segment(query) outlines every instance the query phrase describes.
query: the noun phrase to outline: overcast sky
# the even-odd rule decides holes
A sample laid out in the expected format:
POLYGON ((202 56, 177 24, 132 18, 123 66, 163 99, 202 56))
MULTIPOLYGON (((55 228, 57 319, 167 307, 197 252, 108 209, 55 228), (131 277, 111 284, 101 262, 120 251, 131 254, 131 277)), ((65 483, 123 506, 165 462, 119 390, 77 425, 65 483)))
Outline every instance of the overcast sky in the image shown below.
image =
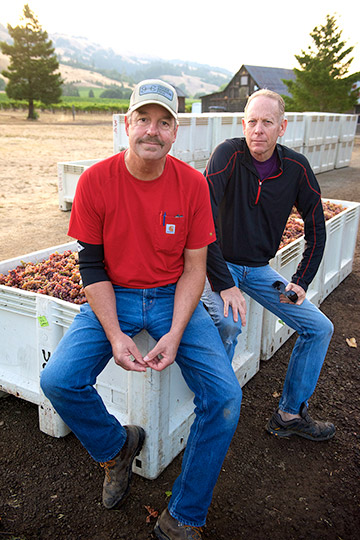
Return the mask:
MULTIPOLYGON (((360 7, 355 0, 304 0, 300 2, 272 2, 261 0, 246 2, 231 0, 217 2, 193 0, 184 0, 165 2, 139 0, 122 2, 111 0, 101 0, 94 2, 87 0, 29 0, 28 5, 38 18, 42 28, 51 34, 62 33, 74 36, 82 36, 122 54, 149 55, 169 59, 178 59, 197 62, 225 68, 234 74, 244 64, 286 68, 300 67, 294 56, 312 44, 310 33, 316 26, 324 24, 327 14, 335 15, 344 40, 355 48, 353 52, 354 60, 351 66, 351 72, 360 71, 360 7)), ((9 23, 13 26, 18 24, 23 11, 24 0, 1 0, 0 21, 5 27, 9 23)))

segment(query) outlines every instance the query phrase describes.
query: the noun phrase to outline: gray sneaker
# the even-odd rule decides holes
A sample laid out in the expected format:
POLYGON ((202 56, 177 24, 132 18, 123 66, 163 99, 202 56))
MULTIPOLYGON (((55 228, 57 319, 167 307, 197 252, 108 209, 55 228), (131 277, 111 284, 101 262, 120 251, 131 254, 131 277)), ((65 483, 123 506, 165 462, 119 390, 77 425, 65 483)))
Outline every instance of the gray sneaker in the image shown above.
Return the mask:
POLYGON ((108 509, 113 509, 119 506, 125 499, 129 492, 132 473, 132 464, 135 457, 140 453, 145 437, 145 431, 141 427, 133 425, 124 426, 127 433, 127 438, 123 447, 114 459, 99 464, 105 469, 105 477, 103 487, 102 499, 104 506, 108 509))
POLYGON ((287 438, 293 435, 297 435, 314 441, 325 441, 331 439, 334 435, 336 430, 334 425, 332 423, 328 422, 313 420, 308 413, 307 406, 303 404, 300 411, 301 418, 296 418, 293 420, 287 421, 283 421, 278 411, 275 411, 269 420, 265 428, 269 433, 281 438, 287 438))
POLYGON ((195 527, 184 524, 178 521, 170 515, 168 509, 165 509, 162 513, 158 519, 156 524, 154 530, 155 535, 161 540, 202 540, 202 534, 201 536, 202 529, 199 527, 195 527))

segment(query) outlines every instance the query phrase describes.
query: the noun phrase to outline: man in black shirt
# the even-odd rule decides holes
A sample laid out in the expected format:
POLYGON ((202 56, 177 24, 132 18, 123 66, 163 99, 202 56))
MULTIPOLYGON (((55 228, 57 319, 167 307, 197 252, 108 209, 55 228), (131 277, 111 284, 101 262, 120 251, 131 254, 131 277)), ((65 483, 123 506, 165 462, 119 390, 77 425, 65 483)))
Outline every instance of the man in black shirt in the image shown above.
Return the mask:
POLYGON ((241 291, 245 292, 298 332, 299 336, 291 356, 279 406, 265 427, 269 433, 282 437, 297 435, 316 441, 331 439, 336 431, 332 423, 312 420, 307 411, 308 401, 314 391, 333 331, 333 325, 318 308, 306 299, 306 290, 317 272, 324 250, 326 233, 319 185, 305 156, 277 143, 277 139, 285 133, 287 122, 284 116, 285 105, 280 95, 268 90, 260 90, 251 95, 246 105, 243 123, 245 138, 227 139, 214 150, 205 173, 209 185, 214 220, 216 225, 217 241, 208 250, 207 274, 210 286, 205 289, 203 301, 217 326, 230 360, 233 356, 237 338, 246 322, 246 303, 241 291), (304 220, 306 246, 300 263, 290 283, 269 266, 269 261, 277 252, 285 226, 294 205, 304 220))

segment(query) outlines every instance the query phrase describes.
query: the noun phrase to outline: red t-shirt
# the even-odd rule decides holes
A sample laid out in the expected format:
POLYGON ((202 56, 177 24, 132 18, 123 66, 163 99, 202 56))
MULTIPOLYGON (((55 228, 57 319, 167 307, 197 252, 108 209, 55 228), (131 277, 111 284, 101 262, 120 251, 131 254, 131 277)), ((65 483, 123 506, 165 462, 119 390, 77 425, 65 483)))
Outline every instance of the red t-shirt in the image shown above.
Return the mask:
POLYGON ((112 284, 132 288, 148 288, 161 286, 177 282, 183 271, 183 248, 199 249, 215 241, 215 232, 207 183, 202 174, 183 162, 171 156, 167 156, 163 173, 156 180, 144 181, 135 178, 128 171, 124 162, 124 151, 92 166, 83 173, 78 182, 72 207, 68 235, 86 243, 104 245, 104 260, 107 273, 112 284))

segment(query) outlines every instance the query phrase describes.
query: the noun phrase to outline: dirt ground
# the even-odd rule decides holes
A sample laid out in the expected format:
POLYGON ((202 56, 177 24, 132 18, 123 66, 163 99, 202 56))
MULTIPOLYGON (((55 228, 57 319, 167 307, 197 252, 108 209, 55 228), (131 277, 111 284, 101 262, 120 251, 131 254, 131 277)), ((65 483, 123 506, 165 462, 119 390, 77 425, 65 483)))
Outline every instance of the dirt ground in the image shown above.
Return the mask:
MULTIPOLYGON (((295 336, 289 339, 269 361, 261 363, 260 371, 245 385, 241 418, 216 487, 204 534, 205 540, 354 540, 359 538, 360 522, 360 401, 359 348, 349 348, 345 339, 355 337, 360 347, 360 313, 358 301, 360 286, 359 239, 353 271, 324 302, 321 308, 335 325, 335 331, 317 387, 309 405, 312 416, 332 420, 337 426, 336 438, 326 443, 315 443, 302 439, 278 440, 265 433, 264 425, 276 406, 295 336)), ((54 439, 39 431, 37 406, 12 396, 0 400, 0 538, 18 538, 24 540, 151 540, 155 518, 149 516, 146 506, 160 512, 166 504, 166 494, 180 470, 181 455, 177 457, 157 479, 151 481, 135 475, 130 496, 121 510, 107 511, 101 505, 102 470, 95 464, 72 434, 60 439, 54 439)), ((69 214, 58 209, 56 162, 107 157, 112 153, 112 136, 111 117, 84 115, 73 120, 71 116, 42 114, 38 122, 30 123, 24 119, 25 114, 0 112, 0 215, 1 228, 0 261, 68 241, 66 234, 69 214)), ((357 137, 350 167, 317 175, 324 197, 360 202, 360 141, 357 137)))

